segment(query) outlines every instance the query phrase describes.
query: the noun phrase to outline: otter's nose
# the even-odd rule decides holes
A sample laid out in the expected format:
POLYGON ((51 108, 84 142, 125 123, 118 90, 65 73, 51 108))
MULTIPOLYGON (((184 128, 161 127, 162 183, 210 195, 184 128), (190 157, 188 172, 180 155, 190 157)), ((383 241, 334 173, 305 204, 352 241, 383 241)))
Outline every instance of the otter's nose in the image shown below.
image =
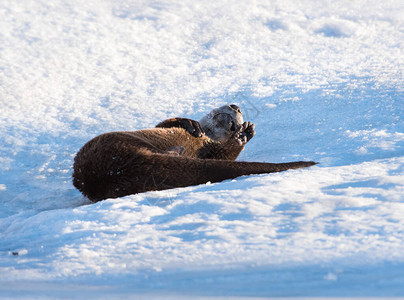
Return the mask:
POLYGON ((233 105, 229 105, 232 109, 240 113, 241 113, 241 109, 236 105, 232 104, 233 105))

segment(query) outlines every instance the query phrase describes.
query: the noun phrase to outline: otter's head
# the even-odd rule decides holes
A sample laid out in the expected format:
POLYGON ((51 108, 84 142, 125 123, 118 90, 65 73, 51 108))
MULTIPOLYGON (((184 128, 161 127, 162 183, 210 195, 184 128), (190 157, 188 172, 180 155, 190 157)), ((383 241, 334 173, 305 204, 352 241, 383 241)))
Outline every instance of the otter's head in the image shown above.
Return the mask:
POLYGON ((231 104, 233 105, 226 105, 219 108, 213 110, 208 114, 202 118, 199 122, 206 135, 212 139, 218 141, 225 141, 229 139, 232 135, 243 123, 243 117, 240 109, 237 105, 231 104))

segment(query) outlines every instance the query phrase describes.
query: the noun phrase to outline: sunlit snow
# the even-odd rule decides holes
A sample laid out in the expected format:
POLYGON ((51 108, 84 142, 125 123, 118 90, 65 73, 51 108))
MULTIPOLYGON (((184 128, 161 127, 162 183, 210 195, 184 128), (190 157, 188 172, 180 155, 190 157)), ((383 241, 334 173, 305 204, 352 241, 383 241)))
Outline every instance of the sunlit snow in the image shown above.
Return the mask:
POLYGON ((250 296, 404 296, 404 2, 399 0, 317 1, 221 1, 35 0, 1 0, 0 10, 0 298, 74 297, 101 298, 135 295, 143 297, 250 296), (103 132, 149 128, 167 118, 180 116, 199 119, 213 108, 232 103, 240 106, 246 119, 256 124, 256 135, 248 144, 238 160, 274 162, 312 160, 320 162, 319 166, 274 174, 247 176, 224 182, 135 195, 92 204, 73 187, 71 180, 73 157, 85 142, 103 132))

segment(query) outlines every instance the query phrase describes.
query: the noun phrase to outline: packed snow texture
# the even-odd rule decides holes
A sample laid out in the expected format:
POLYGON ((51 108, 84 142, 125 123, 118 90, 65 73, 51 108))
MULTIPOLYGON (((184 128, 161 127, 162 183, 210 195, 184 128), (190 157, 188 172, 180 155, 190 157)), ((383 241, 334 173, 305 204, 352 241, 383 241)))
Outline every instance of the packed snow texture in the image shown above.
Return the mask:
POLYGON ((404 296, 404 17, 404 2, 399 0, 317 1, 202 1, 46 0, 1 0, 0 9, 0 297, 56 297, 81 296, 101 298, 113 295, 174 296, 404 296), (238 160, 275 162, 314 160, 320 162, 319 166, 275 174, 248 176, 219 183, 134 195, 92 204, 73 187, 71 181, 72 165, 75 154, 86 141, 103 132, 149 128, 166 118, 179 116, 198 119, 215 107, 233 103, 240 106, 246 120, 255 123, 257 132, 238 160))

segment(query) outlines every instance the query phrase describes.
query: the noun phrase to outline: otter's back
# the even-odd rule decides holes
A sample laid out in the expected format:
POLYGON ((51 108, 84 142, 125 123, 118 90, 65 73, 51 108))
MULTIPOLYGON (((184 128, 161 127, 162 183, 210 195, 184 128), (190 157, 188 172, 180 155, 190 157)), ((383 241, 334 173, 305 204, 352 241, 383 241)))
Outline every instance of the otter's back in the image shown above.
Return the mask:
POLYGON ((194 137, 184 129, 180 128, 154 128, 152 129, 147 129, 131 132, 130 134, 149 143, 162 151, 166 151, 171 147, 176 146, 180 146, 184 147, 185 151, 183 155, 187 157, 197 158, 199 149, 202 148, 205 143, 211 141, 209 137, 205 136, 199 137, 194 137))

